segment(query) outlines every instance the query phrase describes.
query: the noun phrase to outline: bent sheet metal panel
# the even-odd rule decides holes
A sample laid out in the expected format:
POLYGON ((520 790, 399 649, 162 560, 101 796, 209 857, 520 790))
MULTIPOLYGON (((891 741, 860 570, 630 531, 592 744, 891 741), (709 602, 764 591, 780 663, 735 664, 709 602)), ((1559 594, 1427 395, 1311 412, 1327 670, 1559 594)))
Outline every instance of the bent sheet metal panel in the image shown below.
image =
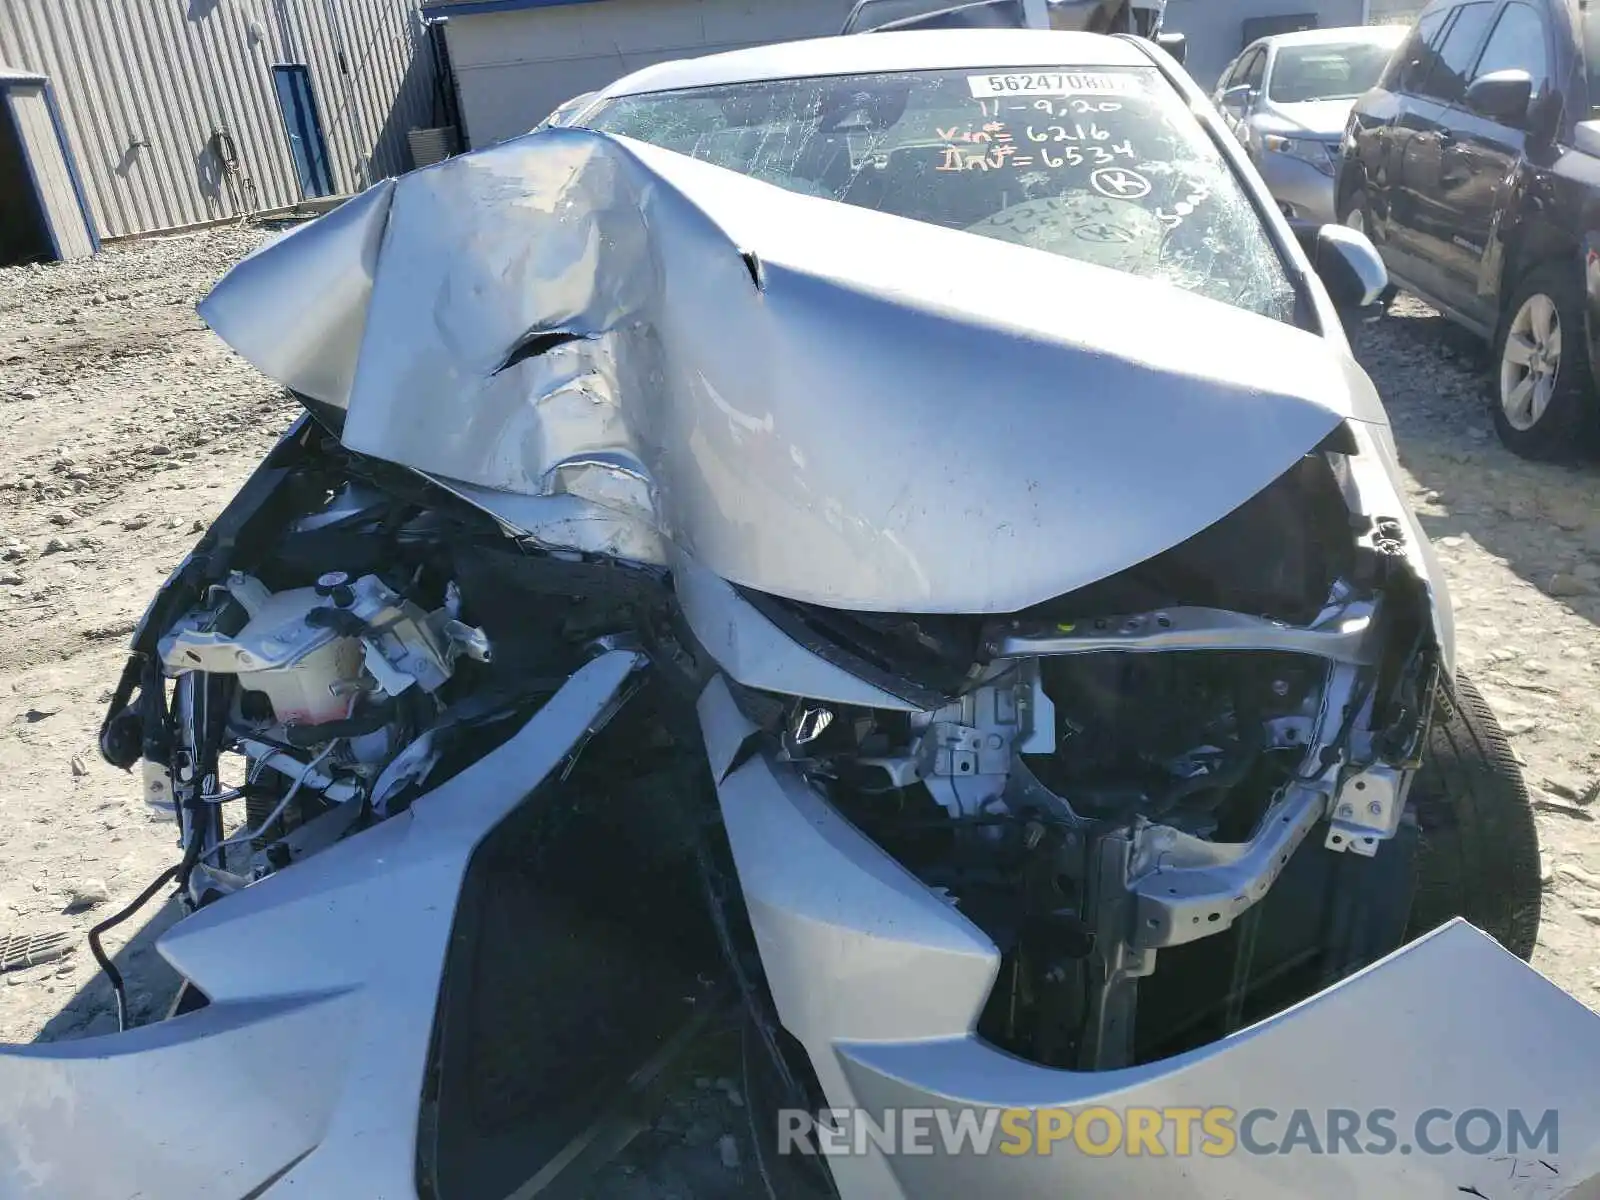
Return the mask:
POLYGON ((386 179, 326 215, 264 245, 235 265, 224 279, 197 307, 202 319, 263 373, 301 394, 338 408, 345 408, 353 381, 394 181, 386 179))
POLYGON ((291 996, 208 1007, 176 1021, 156 1023, 121 1034, 38 1046, 0 1048, 0 1197, 57 1200, 70 1197, 137 1196, 189 1198, 245 1196, 280 1169, 311 1150, 324 1136, 348 1069, 345 1033, 359 1013, 359 999, 348 992, 291 996))
MULTIPOLYGON (((1175 288, 1006 243, 792 193, 673 153, 580 130, 551 130, 415 172, 394 184, 348 404, 345 440, 352 448, 452 481, 493 509, 496 496, 581 496, 633 523, 650 523, 724 579, 798 600, 871 610, 974 612, 1014 610, 1094 581, 1180 542, 1255 494, 1344 419, 1385 421, 1371 384, 1337 343, 1175 288), (531 334, 560 332, 581 336, 520 359, 531 334)), ((252 300, 271 259, 280 278, 322 276, 329 253, 356 261, 356 246, 299 236, 262 251, 253 274, 229 275, 201 311, 223 337, 270 373, 277 343, 310 319, 252 300)), ((354 295, 321 298, 308 287, 303 302, 346 330, 354 295)), ((518 504, 518 521, 537 535, 537 517, 518 504)))
POLYGON ((506 743, 416 802, 404 813, 203 910, 173 927, 157 944, 164 955, 213 1000, 205 1010, 126 1033, 51 1045, 0 1047, 0 1196, 46 1198, 143 1195, 169 1200, 238 1199, 292 1165, 270 1191, 272 1197, 414 1196, 417 1123, 437 996, 462 881, 474 849, 611 711, 641 659, 615 650, 588 663, 506 743))
MULTIPOLYGON (((1533 1126, 1546 1109, 1560 1110, 1554 1186, 1520 1187, 1507 1160, 1467 1154, 1359 1156, 1087 1156, 1064 1144, 1053 1156, 869 1154, 831 1162, 844 1195, 933 1198, 1003 1195, 1031 1198, 1173 1196, 1259 1200, 1398 1200, 1456 1196, 1473 1186, 1491 1200, 1550 1200, 1600 1187, 1600 1019, 1463 921, 1445 927, 1292 1009, 1210 1046, 1157 1063, 1097 1074, 1047 1069, 994 1050, 972 1034, 993 982, 1000 955, 986 936, 829 807, 794 770, 760 753, 717 780, 721 809, 775 1004, 783 1024, 805 1047, 831 1106, 862 1106, 878 1117, 888 1108, 1206 1106, 1274 1109, 1284 1116, 1262 1133, 1278 1138, 1289 1113, 1307 1108, 1323 1130, 1327 1108, 1396 1110, 1396 1132, 1428 1108, 1524 1110, 1533 1126)), ((720 678, 703 693, 698 710, 717 759, 732 762, 726 742, 744 735, 720 678)))
MULTIPOLYGON (((1495 1200, 1593 1200, 1600 1192, 1600 1018, 1459 918, 1304 1003, 1230 1038, 1165 1062, 1093 1076, 1047 1071, 994 1051, 971 1036, 941 1042, 839 1045, 838 1053, 856 1103, 869 1108, 996 1106, 1029 1108, 1229 1107, 1241 1115, 1257 1108, 1275 1112, 1254 1127, 1257 1142, 1282 1143, 1295 1110, 1307 1111, 1318 1145, 1329 1147, 1329 1109, 1346 1109, 1361 1115, 1357 1146, 1379 1144, 1365 1123, 1369 1113, 1387 1109, 1397 1141, 1390 1153, 1249 1153, 1242 1148, 1227 1156, 1088 1156, 1065 1144, 1049 1156, 899 1156, 891 1163, 903 1195, 932 1198, 986 1194, 1095 1200, 1138 1195, 1265 1200, 1410 1200, 1474 1196, 1495 1200), (1519 1109, 1532 1130, 1548 1110, 1557 1113, 1555 1144, 1429 1154, 1416 1136, 1416 1120, 1432 1108, 1452 1113, 1424 1130, 1433 1144, 1457 1141, 1454 1117, 1474 1109, 1488 1110, 1503 1124, 1519 1109)), ((1489 1124, 1480 1118, 1467 1136, 1484 1139, 1489 1124)))

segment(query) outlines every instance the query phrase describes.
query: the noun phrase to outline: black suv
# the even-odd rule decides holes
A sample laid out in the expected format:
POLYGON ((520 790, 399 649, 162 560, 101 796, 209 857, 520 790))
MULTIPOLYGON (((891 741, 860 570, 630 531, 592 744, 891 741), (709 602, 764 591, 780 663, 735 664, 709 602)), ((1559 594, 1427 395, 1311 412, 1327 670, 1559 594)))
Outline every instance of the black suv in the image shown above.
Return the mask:
POLYGON ((1394 281, 1493 343, 1495 426, 1508 448, 1527 457, 1558 458, 1600 444, 1600 407, 1595 403, 1600 327, 1600 47, 1600 3, 1590 12, 1589 0, 1435 0, 1425 8, 1378 84, 1355 105, 1344 141, 1336 199, 1340 221, 1364 231, 1377 246, 1394 281))

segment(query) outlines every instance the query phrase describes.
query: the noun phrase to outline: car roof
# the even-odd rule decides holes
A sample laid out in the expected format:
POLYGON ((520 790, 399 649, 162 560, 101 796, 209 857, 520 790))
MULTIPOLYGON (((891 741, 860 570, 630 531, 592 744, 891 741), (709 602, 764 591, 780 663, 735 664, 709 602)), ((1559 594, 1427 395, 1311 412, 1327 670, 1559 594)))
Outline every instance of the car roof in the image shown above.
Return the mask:
POLYGON ((1309 30, 1272 35, 1261 39, 1261 43, 1271 48, 1281 48, 1287 46, 1310 46, 1330 44, 1347 44, 1353 42, 1367 42, 1377 45, 1396 45, 1403 40, 1410 26, 1398 24, 1357 26, 1309 30))
POLYGON ((656 64, 621 78, 599 92, 596 99, 741 82, 883 72, 969 68, 982 71, 1047 67, 1150 66, 1153 61, 1133 39, 1077 32, 997 29, 873 33, 793 41, 656 64))

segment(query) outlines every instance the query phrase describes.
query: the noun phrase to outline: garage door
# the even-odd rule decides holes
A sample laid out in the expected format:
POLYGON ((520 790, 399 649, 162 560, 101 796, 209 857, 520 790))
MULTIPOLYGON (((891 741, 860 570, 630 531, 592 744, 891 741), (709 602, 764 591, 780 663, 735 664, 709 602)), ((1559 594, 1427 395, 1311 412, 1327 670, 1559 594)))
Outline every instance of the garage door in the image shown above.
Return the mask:
POLYGON ((43 82, 12 79, 0 79, 0 102, 7 110, 0 117, 10 122, 21 161, 22 178, 13 182, 31 186, 57 258, 70 260, 92 256, 96 248, 93 233, 87 224, 43 82))
POLYGON ((603 87, 625 74, 653 63, 779 41, 838 33, 852 5, 848 0, 601 0, 452 16, 446 26, 450 60, 455 73, 468 145, 480 147, 525 133, 568 98, 603 87))

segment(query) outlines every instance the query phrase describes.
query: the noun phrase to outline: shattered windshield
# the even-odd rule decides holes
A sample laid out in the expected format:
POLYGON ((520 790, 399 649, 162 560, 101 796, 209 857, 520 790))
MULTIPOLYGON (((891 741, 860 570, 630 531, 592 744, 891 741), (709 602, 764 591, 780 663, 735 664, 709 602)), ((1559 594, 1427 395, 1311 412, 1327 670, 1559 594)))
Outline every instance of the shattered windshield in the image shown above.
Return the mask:
POLYGON ((618 98, 583 120, 592 129, 641 140, 796 191, 1014 243, 1178 286, 1247 310, 1292 323, 1297 299, 1284 265, 1250 202, 1220 152, 1174 89, 1154 68, 1067 68, 1025 72, 929 71, 753 82, 618 98))

